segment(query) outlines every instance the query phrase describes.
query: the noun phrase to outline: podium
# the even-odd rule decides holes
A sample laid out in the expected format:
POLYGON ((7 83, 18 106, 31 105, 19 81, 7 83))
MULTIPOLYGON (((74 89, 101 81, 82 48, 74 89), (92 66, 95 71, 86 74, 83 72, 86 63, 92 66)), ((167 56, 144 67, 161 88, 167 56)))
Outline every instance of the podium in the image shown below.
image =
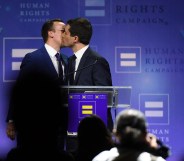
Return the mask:
POLYGON ((77 133, 77 128, 79 123, 81 119, 89 115, 94 114, 99 116, 104 122, 107 126, 108 115, 107 114, 107 109, 111 111, 112 117, 113 121, 114 120, 117 114, 117 109, 128 108, 130 107, 131 101, 131 91, 132 87, 130 86, 77 86, 62 86, 61 89, 62 92, 65 100, 64 105, 69 108, 68 109, 69 114, 68 115, 68 135, 76 135, 77 133))

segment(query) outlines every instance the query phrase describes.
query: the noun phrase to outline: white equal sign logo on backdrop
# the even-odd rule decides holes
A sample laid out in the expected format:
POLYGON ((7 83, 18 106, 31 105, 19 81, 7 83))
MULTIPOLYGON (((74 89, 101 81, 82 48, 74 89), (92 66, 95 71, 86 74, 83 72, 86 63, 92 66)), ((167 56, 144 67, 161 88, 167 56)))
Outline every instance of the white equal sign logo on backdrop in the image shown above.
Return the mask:
POLYGON ((145 104, 145 108, 146 108, 145 112, 145 116, 148 117, 163 117, 163 104, 165 104, 161 101, 146 101, 145 104))
POLYGON ((115 46, 115 67, 116 65, 115 72, 118 73, 141 73, 141 47, 131 46, 115 46))
POLYGON ((147 120, 150 126, 151 125, 168 125, 169 123, 169 94, 157 94, 151 93, 147 94, 145 93, 143 94, 139 94, 139 109, 144 113, 147 120))
POLYGON ((136 66, 136 53, 121 53, 120 55, 121 61, 120 62, 120 66, 125 67, 125 66, 129 67, 132 66, 136 66))
POLYGON ((90 17, 95 17, 93 16, 98 17, 104 17, 105 15, 105 7, 104 9, 105 5, 105 0, 85 0, 85 8, 86 6, 85 12, 85 16, 90 17))
POLYGON ((17 58, 15 59, 19 58, 18 59, 20 58, 20 61, 15 60, 17 61, 12 61, 12 66, 11 64, 12 68, 11 67, 12 71, 20 70, 20 67, 22 59, 26 54, 32 52, 36 50, 37 49, 12 49, 12 58, 17 58))
POLYGON ((84 17, 88 18, 91 23, 93 26, 98 25, 112 25, 112 12, 113 8, 112 3, 113 0, 78 0, 78 16, 80 17, 84 17))
POLYGON ((3 82, 11 82, 15 81, 18 75, 20 68, 21 63, 23 58, 26 54, 35 51, 33 50, 37 50, 37 46, 41 46, 43 43, 43 41, 41 37, 3 37, 3 77, 3 82))

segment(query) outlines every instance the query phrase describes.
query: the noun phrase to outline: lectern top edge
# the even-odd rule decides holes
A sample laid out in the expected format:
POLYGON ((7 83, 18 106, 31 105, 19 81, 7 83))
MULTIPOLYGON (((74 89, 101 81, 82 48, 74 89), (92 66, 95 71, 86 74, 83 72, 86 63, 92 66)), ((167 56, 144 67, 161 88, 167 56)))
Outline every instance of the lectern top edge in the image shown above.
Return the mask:
POLYGON ((93 88, 93 89, 97 88, 100 89, 98 88, 103 89, 109 89, 107 88, 112 89, 132 89, 132 86, 82 86, 78 85, 76 86, 61 86, 61 88, 69 88, 82 89, 83 88, 87 89, 90 88, 88 89, 93 88))

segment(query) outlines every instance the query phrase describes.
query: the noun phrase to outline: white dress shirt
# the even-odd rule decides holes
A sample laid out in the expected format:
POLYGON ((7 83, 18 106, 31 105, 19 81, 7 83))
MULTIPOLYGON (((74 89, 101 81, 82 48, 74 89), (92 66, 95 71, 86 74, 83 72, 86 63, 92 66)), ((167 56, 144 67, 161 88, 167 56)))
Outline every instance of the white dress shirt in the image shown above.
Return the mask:
MULTIPOLYGON (((55 54, 60 52, 58 51, 57 51, 53 48, 47 44, 45 44, 45 47, 50 57, 55 69, 59 75, 58 68, 58 66, 57 59, 55 55, 57 55, 55 54)), ((64 71, 64 66, 62 63, 62 68, 63 70, 64 71)), ((63 74, 65 73, 63 71, 63 74)))
MULTIPOLYGON (((74 53, 76 57, 75 64, 75 71, 77 70, 81 59, 84 53, 87 49, 89 46, 90 45, 86 45, 86 46, 74 53)), ((76 72, 74 74, 74 80, 75 78, 76 72)))

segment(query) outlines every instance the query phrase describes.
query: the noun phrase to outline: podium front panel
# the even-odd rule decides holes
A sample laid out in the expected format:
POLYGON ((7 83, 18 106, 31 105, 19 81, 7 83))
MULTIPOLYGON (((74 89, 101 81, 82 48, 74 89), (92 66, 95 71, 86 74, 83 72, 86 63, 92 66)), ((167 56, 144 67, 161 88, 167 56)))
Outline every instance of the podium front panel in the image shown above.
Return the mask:
POLYGON ((93 93, 88 94, 84 93, 70 93, 68 96, 68 109, 69 113, 68 122, 68 132, 71 133, 76 133, 80 120, 89 115, 94 114, 99 116, 104 122, 107 126, 107 94, 93 93))

